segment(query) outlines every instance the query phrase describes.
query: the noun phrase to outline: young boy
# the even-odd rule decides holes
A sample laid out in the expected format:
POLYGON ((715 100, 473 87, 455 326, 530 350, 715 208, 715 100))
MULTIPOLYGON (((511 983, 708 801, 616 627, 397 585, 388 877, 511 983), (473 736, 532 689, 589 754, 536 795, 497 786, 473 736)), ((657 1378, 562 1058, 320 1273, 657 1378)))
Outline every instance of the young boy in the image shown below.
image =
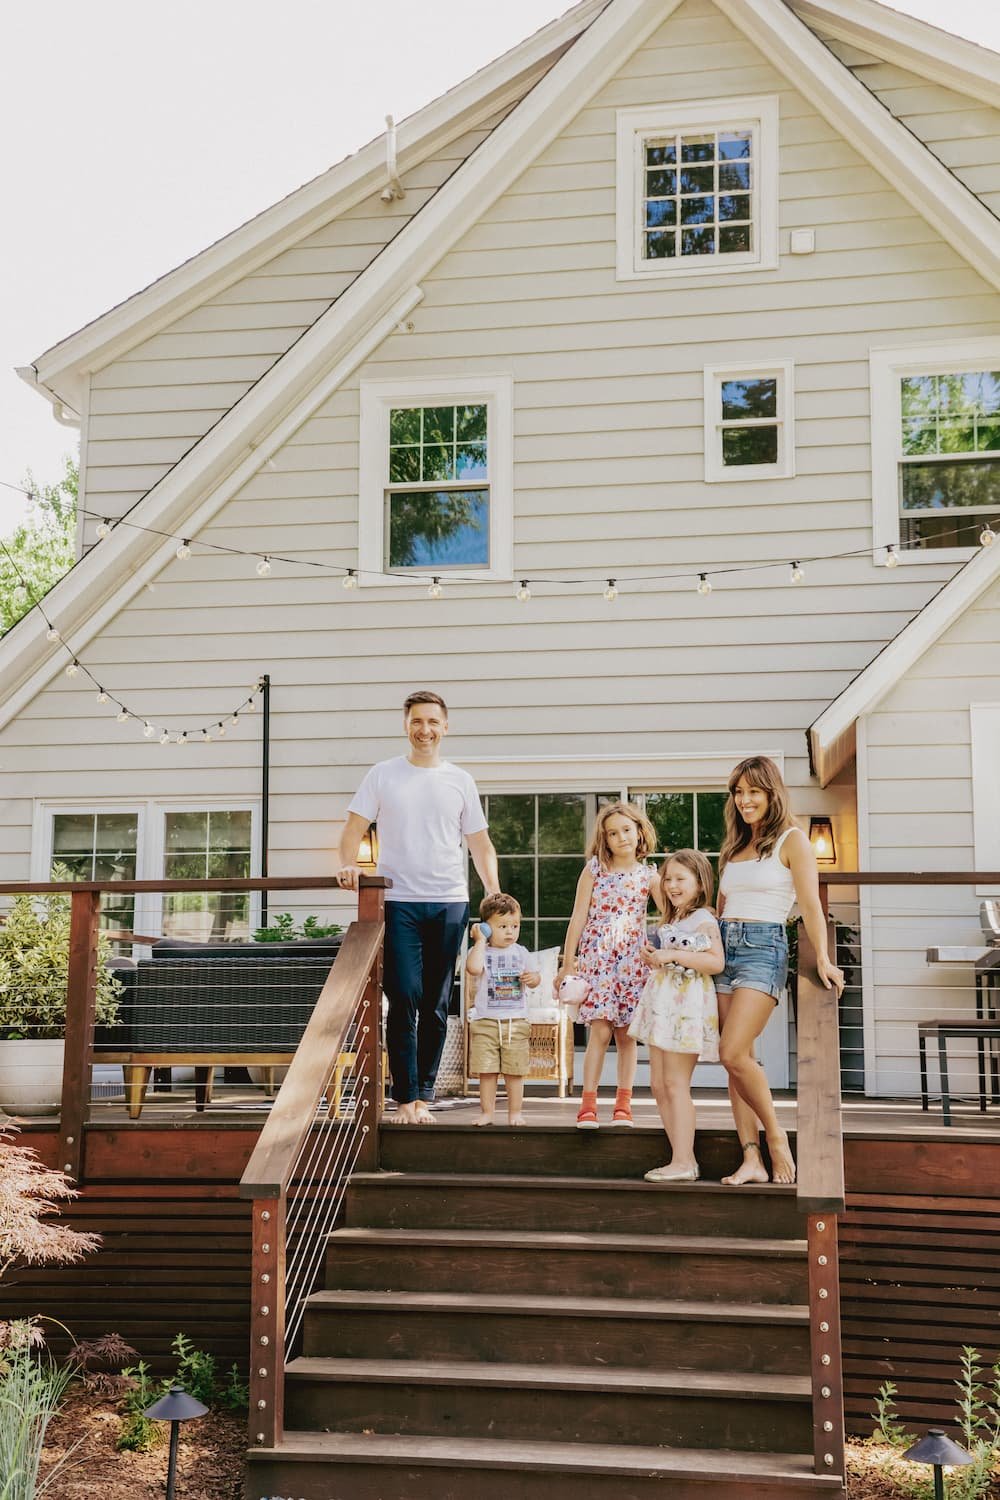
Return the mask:
POLYGON ((482 1126, 494 1124, 498 1078, 503 1073, 507 1092, 508 1122, 512 1126, 526 1124, 523 1112, 524 1079, 529 1069, 530 1026, 525 989, 539 986, 541 975, 529 968, 531 954, 517 942, 520 933, 521 911, 517 900, 502 893, 485 897, 480 905, 480 919, 492 929, 488 941, 480 926, 474 925, 466 963, 467 995, 475 1001, 475 1011, 470 1013, 470 1074, 479 1075, 480 1114, 473 1124, 482 1126))

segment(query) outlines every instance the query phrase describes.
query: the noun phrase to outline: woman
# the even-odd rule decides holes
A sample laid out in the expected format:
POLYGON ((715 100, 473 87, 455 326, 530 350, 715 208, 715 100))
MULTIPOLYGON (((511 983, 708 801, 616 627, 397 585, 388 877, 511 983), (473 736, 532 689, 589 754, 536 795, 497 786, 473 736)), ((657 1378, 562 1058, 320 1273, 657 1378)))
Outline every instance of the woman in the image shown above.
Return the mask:
POLYGON ((779 1127, 766 1075, 754 1055, 754 1047, 785 987, 788 961, 786 921, 796 900, 815 953, 818 976, 826 988, 843 989, 844 976, 829 956, 815 857, 807 837, 789 817, 787 790, 777 766, 767 757, 752 757, 741 762, 731 774, 725 814, 726 834, 720 857, 719 909, 726 967, 716 980, 721 1030, 720 1059, 729 1076, 729 1092, 744 1159, 739 1169, 722 1181, 735 1186, 769 1181, 759 1146, 759 1129, 765 1129, 775 1183, 793 1184, 796 1172, 786 1133, 779 1127))

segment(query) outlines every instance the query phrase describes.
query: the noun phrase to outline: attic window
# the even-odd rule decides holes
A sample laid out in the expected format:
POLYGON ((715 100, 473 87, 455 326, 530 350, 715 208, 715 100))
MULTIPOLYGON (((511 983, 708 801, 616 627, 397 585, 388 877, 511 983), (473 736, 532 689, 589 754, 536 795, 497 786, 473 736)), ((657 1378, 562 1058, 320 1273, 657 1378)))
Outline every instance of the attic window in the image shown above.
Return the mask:
POLYGON ((788 477, 794 474, 794 369, 788 360, 761 367, 712 366, 705 370, 704 392, 705 408, 705 482, 788 477))
POLYGON ((758 269, 777 265, 777 102, 776 98, 727 100, 623 110, 618 112, 618 275, 620 279, 712 273, 738 269, 758 269))

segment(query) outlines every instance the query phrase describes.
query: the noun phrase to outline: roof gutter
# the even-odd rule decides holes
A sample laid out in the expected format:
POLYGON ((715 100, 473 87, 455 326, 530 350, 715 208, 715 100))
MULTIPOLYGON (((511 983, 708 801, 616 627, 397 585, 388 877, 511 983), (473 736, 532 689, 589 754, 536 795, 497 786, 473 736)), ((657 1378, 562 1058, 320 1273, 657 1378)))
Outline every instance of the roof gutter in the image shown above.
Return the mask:
POLYGON ((40 394, 50 403, 55 420, 63 426, 79 429, 81 425, 81 416, 70 407, 49 387, 39 380, 37 368, 33 365, 16 367, 15 372, 20 379, 40 394))

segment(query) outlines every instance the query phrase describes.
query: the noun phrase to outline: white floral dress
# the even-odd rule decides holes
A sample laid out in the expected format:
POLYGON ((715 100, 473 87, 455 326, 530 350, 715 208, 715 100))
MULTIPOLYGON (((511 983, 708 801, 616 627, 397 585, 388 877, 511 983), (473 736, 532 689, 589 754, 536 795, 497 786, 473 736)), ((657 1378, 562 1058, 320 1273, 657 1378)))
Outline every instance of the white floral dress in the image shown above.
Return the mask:
MULTIPOLYGON (((629 1036, 669 1052, 697 1054, 703 1062, 717 1062, 719 1058, 719 1033, 718 1010, 715 987, 711 976, 698 974, 685 977, 680 967, 650 970, 629 1029, 629 1036)), ((673 924, 666 924, 657 930, 661 938, 670 931, 691 934, 706 930, 714 937, 718 937, 718 923, 708 908, 702 908, 673 924)), ((683 964, 683 950, 678 950, 678 963, 683 964)))
POLYGON ((650 888, 656 873, 651 866, 639 862, 628 871, 604 870, 596 858, 591 858, 588 867, 595 880, 587 919, 578 949, 578 972, 589 982, 589 995, 579 1008, 579 1021, 585 1024, 604 1018, 617 1027, 629 1025, 649 971, 640 959, 639 952, 645 937, 646 914, 650 888))

